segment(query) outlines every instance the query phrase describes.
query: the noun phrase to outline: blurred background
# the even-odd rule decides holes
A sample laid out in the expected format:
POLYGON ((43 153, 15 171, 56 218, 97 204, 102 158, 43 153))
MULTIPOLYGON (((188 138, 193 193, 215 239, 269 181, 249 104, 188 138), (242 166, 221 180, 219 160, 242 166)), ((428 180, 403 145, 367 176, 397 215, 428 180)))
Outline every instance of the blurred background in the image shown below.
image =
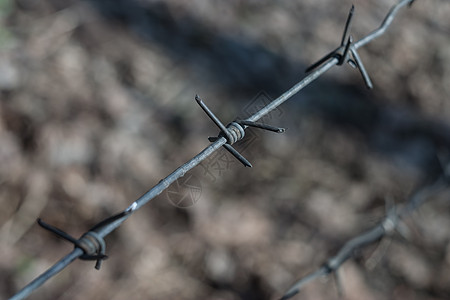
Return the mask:
MULTIPOLYGON (((74 247, 37 226, 37 217, 78 237, 99 221, 122 210, 159 181, 208 145, 207 136, 215 136, 218 130, 194 102, 196 92, 225 123, 251 114, 303 78, 305 68, 339 44, 351 1, 196 1, 110 0, 62 1, 0 0, 0 190, 0 298, 8 298, 74 247)), ((387 208, 404 203, 419 184, 432 180, 441 171, 436 154, 446 157, 450 144, 450 38, 450 1, 416 1, 411 9, 403 9, 385 35, 358 51, 374 83, 374 90, 368 92, 358 72, 348 66, 334 68, 264 119, 265 123, 288 128, 284 135, 253 130, 236 147, 254 164, 250 170, 221 150, 144 207, 106 239, 109 258, 98 272, 93 262, 77 261, 31 295, 32 299, 276 299, 296 280, 319 267, 351 238, 374 226, 385 216, 387 208)), ((357 253, 334 275, 308 284, 298 299, 450 299, 450 202, 446 193, 427 203, 405 221, 405 236, 395 234, 357 253)), ((357 40, 378 26, 395 1, 357 1, 352 33, 357 40)))

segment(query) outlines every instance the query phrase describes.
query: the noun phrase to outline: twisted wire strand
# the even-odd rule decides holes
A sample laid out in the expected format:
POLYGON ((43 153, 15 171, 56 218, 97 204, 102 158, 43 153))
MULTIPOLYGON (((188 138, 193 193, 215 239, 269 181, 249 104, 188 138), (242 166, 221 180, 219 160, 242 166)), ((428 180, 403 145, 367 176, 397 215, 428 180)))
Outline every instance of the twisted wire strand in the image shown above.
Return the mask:
MULTIPOLYGON (((197 155, 179 167, 135 201, 121 213, 102 221, 96 226, 94 231, 99 238, 104 238, 117 228, 136 211, 167 189, 173 182, 182 177, 189 171, 206 159, 213 153, 223 146, 227 146, 228 151, 231 146, 228 142, 229 137, 227 129, 222 129, 220 136, 197 155)), ((335 56, 331 57, 287 91, 251 116, 243 121, 252 122, 256 122, 279 106, 340 62, 339 58, 335 56)), ((10 300, 17 300, 24 299, 43 284, 62 270, 75 260, 81 257, 85 254, 81 248, 77 247, 69 253, 11 297, 10 300)), ((413 0, 401 0, 390 10, 380 27, 354 44, 349 45, 350 51, 355 51, 384 33, 391 23, 398 11, 404 6, 415 1, 413 0)), ((243 126, 244 131, 247 125, 243 126)))

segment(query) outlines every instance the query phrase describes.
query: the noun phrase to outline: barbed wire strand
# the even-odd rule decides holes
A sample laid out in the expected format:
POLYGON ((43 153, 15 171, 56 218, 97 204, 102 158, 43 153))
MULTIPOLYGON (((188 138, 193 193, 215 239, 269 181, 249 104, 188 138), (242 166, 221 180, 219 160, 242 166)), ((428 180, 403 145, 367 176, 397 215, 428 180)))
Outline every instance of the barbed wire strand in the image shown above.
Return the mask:
POLYGON ((335 272, 349 259, 359 250, 380 240, 385 236, 392 234, 401 225, 400 220, 414 211, 428 199, 448 188, 449 184, 449 179, 448 174, 444 174, 431 184, 422 186, 412 194, 404 207, 400 210, 396 211, 395 207, 391 210, 384 219, 371 229, 351 239, 343 245, 336 255, 328 259, 320 268, 304 277, 291 286, 288 290, 279 300, 288 300, 301 291, 304 286, 311 281, 335 272))
MULTIPOLYGON (((415 0, 402 0, 392 7, 379 28, 355 43, 353 43, 353 39, 350 35, 346 44, 342 45, 308 69, 309 74, 290 89, 245 120, 232 122, 225 127, 200 98, 196 96, 197 102, 206 113, 220 129, 219 135, 208 139, 213 142, 197 155, 171 173, 138 199, 122 212, 102 221, 85 233, 80 239, 76 239, 64 232, 41 221, 38 223, 48 230, 74 244, 75 249, 57 262, 10 298, 10 300, 24 299, 43 284, 78 258, 88 260, 97 260, 96 269, 100 268, 101 261, 108 257, 104 254, 105 243, 103 239, 118 227, 136 211, 167 189, 173 182, 182 177, 190 170, 199 164, 222 146, 246 166, 251 167, 250 163, 236 150, 231 145, 245 137, 245 131, 249 126, 284 133, 284 129, 265 125, 256 122, 296 94, 305 87, 336 65, 342 65, 345 61, 353 67, 359 69, 368 88, 372 88, 371 82, 359 56, 357 50, 384 33, 401 7, 410 4, 415 0)), ((353 8, 352 6, 345 28, 342 40, 346 41, 346 37, 349 33, 351 20, 353 16, 353 8)))

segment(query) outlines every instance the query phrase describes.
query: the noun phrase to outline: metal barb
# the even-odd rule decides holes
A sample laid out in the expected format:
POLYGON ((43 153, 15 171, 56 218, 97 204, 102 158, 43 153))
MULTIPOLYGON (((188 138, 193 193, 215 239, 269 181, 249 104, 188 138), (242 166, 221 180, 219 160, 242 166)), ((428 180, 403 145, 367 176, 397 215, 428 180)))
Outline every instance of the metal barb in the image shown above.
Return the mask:
POLYGON ((349 12, 349 14, 347 18, 344 30, 341 41, 341 46, 344 46, 345 43, 351 27, 351 23, 354 15, 355 8, 353 4, 352 4, 351 8, 349 12))
MULTIPOLYGON (((373 85, 371 80, 356 50, 358 46, 361 41, 360 41, 354 45, 353 42, 353 37, 349 34, 354 13, 355 10, 354 5, 352 5, 345 25, 340 46, 331 52, 326 55, 318 61, 306 69, 306 72, 309 72, 319 67, 324 63, 330 59, 335 58, 338 60, 336 65, 340 66, 347 62, 353 67, 358 68, 361 74, 368 89, 372 89, 373 85), (351 52, 353 59, 349 59, 349 52, 351 52)), ((386 19, 395 12, 394 8, 388 15, 388 16, 383 23, 387 23, 386 19)))
POLYGON ((228 130, 224 125, 215 115, 206 105, 198 95, 197 96, 196 94, 195 99, 199 105, 213 122, 218 126, 221 131, 225 136, 227 138, 228 142, 231 142, 232 141, 232 137, 228 130))
POLYGON ((71 242, 71 243, 76 245, 78 242, 78 240, 74 238, 65 232, 43 221, 41 220, 43 219, 38 218, 37 221, 38 224, 43 228, 51 232, 67 241, 71 242))
POLYGON ((338 58, 338 64, 336 65, 341 65, 345 62, 347 58, 347 54, 353 40, 349 35, 350 30, 352 21, 354 14, 355 8, 353 4, 347 18, 342 37, 341 42, 339 47, 329 53, 307 68, 305 72, 308 73, 313 70, 319 67, 327 61, 332 58, 338 58), (343 50, 343 54, 338 53, 343 50))
POLYGON ((337 48, 315 63, 308 68, 307 67, 307 72, 308 72, 318 67, 328 60, 334 57, 338 59, 337 65, 339 66, 347 62, 353 67, 359 69, 367 88, 372 90, 373 85, 371 80, 357 52, 356 47, 353 46, 353 37, 349 34, 351 23, 354 13, 354 6, 353 4, 347 19, 342 38, 341 46, 337 48), (351 52, 353 59, 349 59, 349 52, 351 52), (343 50, 342 54, 338 53, 343 50))
POLYGON ((372 89, 373 88, 373 84, 359 56, 356 49, 353 46, 350 50, 351 52, 357 67, 361 74, 368 89, 372 89))
POLYGON ((252 167, 252 164, 244 157, 235 149, 230 145, 228 144, 223 145, 226 150, 227 150, 234 156, 246 167, 252 167))
POLYGON ((105 255, 105 250, 106 246, 104 241, 102 237, 98 235, 95 231, 89 231, 83 235, 80 239, 76 239, 65 232, 43 221, 39 218, 37 221, 40 226, 49 231, 53 233, 67 241, 73 244, 77 247, 83 250, 83 254, 78 258, 84 260, 96 260, 97 262, 95 267, 98 271, 100 269, 102 260, 107 259, 107 255, 105 255))
POLYGON ((200 98, 197 94, 195 97, 195 99, 200 106, 211 119, 219 128, 221 131, 218 137, 208 137, 209 142, 216 142, 223 134, 227 140, 227 144, 222 145, 228 151, 242 163, 246 167, 252 167, 251 163, 236 150, 231 146, 232 144, 241 139, 242 139, 245 134, 245 130, 240 124, 236 122, 231 122, 226 128, 223 124, 206 105, 200 98))
POLYGON ((249 121, 247 120, 237 120, 236 122, 242 125, 266 130, 278 133, 283 133, 287 130, 284 128, 282 128, 269 125, 261 123, 249 121))

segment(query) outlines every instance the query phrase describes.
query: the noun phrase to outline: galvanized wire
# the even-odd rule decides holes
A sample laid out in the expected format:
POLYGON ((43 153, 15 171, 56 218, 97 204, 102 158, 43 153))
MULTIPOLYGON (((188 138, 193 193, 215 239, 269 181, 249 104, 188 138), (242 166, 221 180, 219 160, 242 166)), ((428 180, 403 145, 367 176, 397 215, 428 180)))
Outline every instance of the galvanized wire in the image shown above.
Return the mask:
MULTIPOLYGON (((167 176, 123 211, 100 222, 84 234, 80 239, 76 240, 65 233, 47 224, 46 228, 75 244, 75 249, 60 260, 14 295, 9 300, 24 299, 43 284, 78 258, 92 260, 97 260, 98 268, 101 261, 107 257, 102 252, 99 245, 104 245, 104 238, 118 227, 136 211, 167 189, 173 182, 182 177, 189 171, 206 159, 213 153, 223 146, 246 166, 252 165, 230 145, 244 137, 244 131, 252 124, 256 127, 273 131, 273 127, 254 124, 322 75, 334 66, 346 62, 359 69, 368 87, 373 87, 359 56, 356 50, 384 33, 401 7, 411 3, 415 0, 402 0, 391 9, 379 28, 357 42, 353 43, 351 36, 347 39, 350 29, 351 20, 353 16, 353 7, 348 17, 343 36, 341 46, 312 66, 314 70, 290 89, 248 118, 240 123, 236 120, 225 127, 205 105, 201 106, 220 129, 219 135, 215 138, 209 138, 213 142, 197 155, 167 176), (235 134, 231 140, 231 134, 235 134)), ((321 270, 319 274, 309 276, 309 280, 321 275, 325 271, 321 270)), ((276 132, 284 132, 280 127, 276 132)), ((197 103, 202 101, 196 96, 197 103)))

